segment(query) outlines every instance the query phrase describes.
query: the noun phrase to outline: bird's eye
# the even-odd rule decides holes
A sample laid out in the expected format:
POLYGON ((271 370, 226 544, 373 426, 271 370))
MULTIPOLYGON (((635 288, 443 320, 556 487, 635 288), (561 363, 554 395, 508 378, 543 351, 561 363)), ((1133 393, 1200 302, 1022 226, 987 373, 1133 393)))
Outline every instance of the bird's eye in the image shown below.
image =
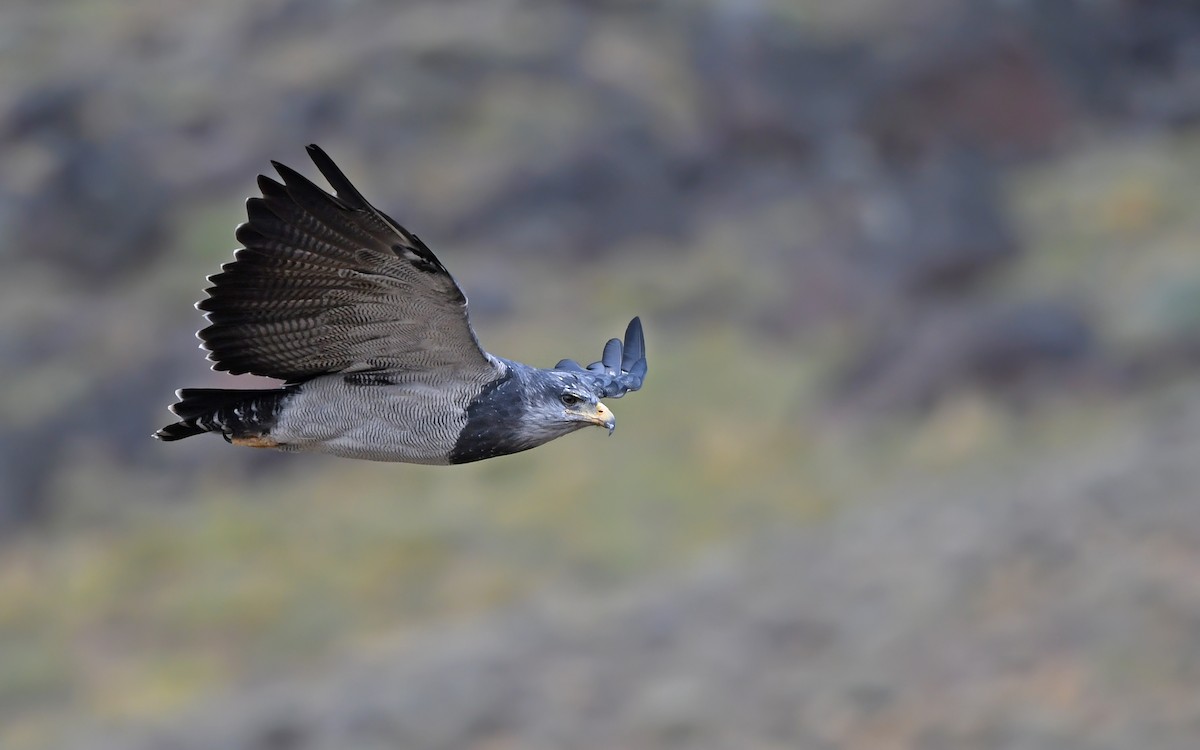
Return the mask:
POLYGON ((574 406, 582 402, 583 399, 579 396, 572 393, 564 393, 561 397, 562 404, 569 407, 574 406))

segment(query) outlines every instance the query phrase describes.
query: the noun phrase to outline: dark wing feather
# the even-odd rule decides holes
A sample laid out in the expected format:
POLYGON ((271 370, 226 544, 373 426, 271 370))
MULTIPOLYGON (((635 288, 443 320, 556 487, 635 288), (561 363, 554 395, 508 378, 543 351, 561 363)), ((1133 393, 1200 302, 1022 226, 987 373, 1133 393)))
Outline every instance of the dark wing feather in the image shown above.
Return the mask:
POLYGON ((331 195, 297 172, 273 161, 283 183, 262 175, 257 182, 263 196, 247 200, 247 222, 239 226, 235 235, 244 247, 210 279, 213 285, 197 307, 206 312, 211 324, 198 333, 216 369, 298 381, 322 374, 346 371, 409 371, 448 367, 463 370, 495 368, 470 328, 466 298, 448 271, 421 240, 369 204, 322 149, 312 145, 307 151, 337 195, 331 195))
POLYGON ((601 360, 584 367, 572 359, 564 359, 557 363, 555 369, 573 372, 587 380, 601 398, 620 398, 628 392, 640 389, 647 372, 644 337, 639 317, 635 317, 628 323, 623 344, 619 339, 610 339, 604 347, 601 360))

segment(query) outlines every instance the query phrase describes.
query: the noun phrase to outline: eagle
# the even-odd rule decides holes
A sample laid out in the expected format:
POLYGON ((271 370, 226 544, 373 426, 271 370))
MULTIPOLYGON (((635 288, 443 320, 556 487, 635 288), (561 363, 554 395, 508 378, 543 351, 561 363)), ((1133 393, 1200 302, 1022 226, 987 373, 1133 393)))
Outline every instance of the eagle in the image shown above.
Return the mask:
POLYGON ((281 181, 260 174, 257 182, 262 195, 246 200, 247 219, 234 233, 242 248, 208 280, 207 298, 195 304, 209 322, 198 334, 215 370, 284 380, 282 387, 258 390, 194 388, 179 390, 170 411, 180 419, 153 434, 158 440, 171 441, 214 432, 235 445, 291 451, 311 451, 358 459, 440 465, 461 464, 523 451, 591 425, 614 431, 616 417, 600 399, 614 399, 641 388, 647 369, 641 319, 633 317, 622 339, 609 339, 599 360, 585 367, 567 358, 544 370, 487 353, 470 325, 466 295, 436 255, 415 235, 369 203, 321 148, 310 144, 306 152, 332 188, 332 195, 283 163, 271 162, 281 181))

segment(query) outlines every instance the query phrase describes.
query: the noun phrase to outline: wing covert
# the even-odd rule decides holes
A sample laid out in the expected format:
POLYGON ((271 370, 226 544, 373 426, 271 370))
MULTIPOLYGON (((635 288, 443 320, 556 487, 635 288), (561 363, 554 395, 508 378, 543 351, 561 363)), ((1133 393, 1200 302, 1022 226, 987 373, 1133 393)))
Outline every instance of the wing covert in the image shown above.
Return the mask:
POLYGON ((336 193, 331 195, 294 170, 273 161, 282 182, 260 175, 258 183, 262 196, 247 200, 247 221, 236 229, 236 237, 243 246, 211 281, 207 298, 197 304, 211 323, 198 333, 216 369, 296 381, 334 372, 495 369, 492 359, 481 349, 469 322, 466 296, 433 252, 416 236, 369 204, 327 155, 312 144, 307 152, 336 193))

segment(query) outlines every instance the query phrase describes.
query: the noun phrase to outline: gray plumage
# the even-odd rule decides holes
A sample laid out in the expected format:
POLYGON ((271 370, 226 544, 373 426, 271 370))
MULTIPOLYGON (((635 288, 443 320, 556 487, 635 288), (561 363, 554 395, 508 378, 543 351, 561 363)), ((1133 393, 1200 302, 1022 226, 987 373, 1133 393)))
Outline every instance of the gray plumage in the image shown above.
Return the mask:
POLYGON ((613 430, 616 421, 600 398, 618 398, 640 388, 646 372, 644 339, 639 318, 630 321, 624 340, 610 339, 600 360, 586 367, 565 359, 549 371, 492 356, 482 349, 469 323, 467 299, 443 264, 418 237, 369 204, 327 155, 314 144, 307 152, 335 191, 332 196, 294 170, 273 161, 282 182, 261 175, 258 184, 263 196, 247 200, 248 221, 237 228, 236 236, 243 246, 211 281, 207 298, 197 304, 211 323, 198 334, 215 369, 286 380, 282 388, 263 390, 183 389, 171 410, 181 419, 154 434, 166 442, 212 431, 239 445, 323 452, 352 458, 432 464, 462 463, 526 450, 590 424, 613 430))

